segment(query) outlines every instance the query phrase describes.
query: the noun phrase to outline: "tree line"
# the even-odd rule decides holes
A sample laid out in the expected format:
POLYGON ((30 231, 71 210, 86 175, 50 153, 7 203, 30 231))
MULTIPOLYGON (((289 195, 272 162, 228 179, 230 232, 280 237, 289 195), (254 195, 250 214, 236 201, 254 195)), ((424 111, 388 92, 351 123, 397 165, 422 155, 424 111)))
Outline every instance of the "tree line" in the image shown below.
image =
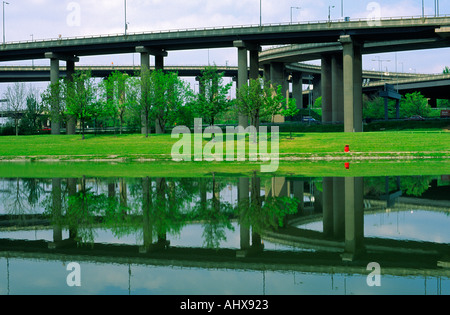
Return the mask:
MULTIPOLYGON (((111 128, 121 134, 127 129, 139 130, 148 137, 150 133, 164 134, 168 128, 179 125, 192 126, 195 118, 202 118, 205 124, 214 125, 220 120, 229 123, 235 122, 239 114, 249 116, 252 125, 258 126, 261 121, 270 121, 274 115, 296 115, 295 101, 285 98, 279 86, 275 86, 261 78, 249 80, 249 84, 236 91, 236 98, 231 99, 232 83, 224 83, 224 73, 220 73, 215 66, 207 66, 198 78, 199 92, 195 93, 191 86, 174 72, 144 70, 133 75, 117 71, 102 80, 95 79, 90 71, 79 71, 55 84, 50 84, 40 96, 40 102, 36 96, 35 101, 38 106, 35 111, 48 118, 48 120, 68 125, 70 121, 76 120, 84 140, 87 126, 111 128)), ((16 114, 24 110, 22 98, 16 102, 14 97, 6 96, 9 104, 17 103, 16 114)), ((23 84, 17 83, 9 89, 17 92, 23 88, 23 84)), ((18 131, 19 114, 14 123, 18 131)), ((39 122, 35 116, 35 132, 39 122)))

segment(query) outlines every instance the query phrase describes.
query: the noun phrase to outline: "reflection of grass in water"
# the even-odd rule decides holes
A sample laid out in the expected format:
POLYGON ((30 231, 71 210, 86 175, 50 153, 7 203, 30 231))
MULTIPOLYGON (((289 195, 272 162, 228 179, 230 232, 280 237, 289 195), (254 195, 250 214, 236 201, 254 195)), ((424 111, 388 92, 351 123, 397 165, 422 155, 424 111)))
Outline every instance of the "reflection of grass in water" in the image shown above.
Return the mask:
POLYGON ((0 163, 0 177, 7 178, 79 178, 83 176, 92 177, 125 177, 129 178, 158 177, 172 178, 177 177, 211 177, 213 173, 217 176, 247 176, 251 176, 255 172, 262 177, 283 176, 314 177, 331 176, 396 176, 419 175, 441 175, 450 174, 450 160, 425 160, 420 161, 360 161, 350 162, 350 170, 345 169, 344 162, 329 162, 325 161, 315 162, 292 162, 282 161, 277 172, 273 173, 260 173, 260 165, 253 163, 181 163, 169 162, 147 163, 97 163, 87 162, 35 163, 0 163))

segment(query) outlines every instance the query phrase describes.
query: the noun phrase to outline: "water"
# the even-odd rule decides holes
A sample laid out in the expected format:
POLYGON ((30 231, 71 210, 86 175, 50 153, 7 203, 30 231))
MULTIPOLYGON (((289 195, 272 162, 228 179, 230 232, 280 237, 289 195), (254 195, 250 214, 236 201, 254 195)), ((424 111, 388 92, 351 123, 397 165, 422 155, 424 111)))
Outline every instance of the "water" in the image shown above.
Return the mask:
POLYGON ((203 178, 0 178, 0 295, 34 294, 76 294, 223 295, 397 294, 426 295, 446 295, 450 293, 450 268, 439 267, 449 261, 450 247, 450 182, 447 176, 371 177, 362 178, 302 177, 226 177, 212 176, 203 178), (377 279, 367 265, 375 261, 381 268, 377 279))

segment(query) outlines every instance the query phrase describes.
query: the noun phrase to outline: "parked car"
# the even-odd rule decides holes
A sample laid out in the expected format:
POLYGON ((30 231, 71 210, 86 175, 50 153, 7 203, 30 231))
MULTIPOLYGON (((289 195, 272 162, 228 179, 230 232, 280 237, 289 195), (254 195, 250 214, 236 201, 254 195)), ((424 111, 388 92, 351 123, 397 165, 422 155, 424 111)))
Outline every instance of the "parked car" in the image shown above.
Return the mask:
POLYGON ((309 123, 320 123, 317 120, 311 117, 303 117, 302 120, 302 122, 309 123))
POLYGON ((419 115, 415 115, 411 117, 406 120, 415 121, 422 121, 426 120, 421 116, 419 115))

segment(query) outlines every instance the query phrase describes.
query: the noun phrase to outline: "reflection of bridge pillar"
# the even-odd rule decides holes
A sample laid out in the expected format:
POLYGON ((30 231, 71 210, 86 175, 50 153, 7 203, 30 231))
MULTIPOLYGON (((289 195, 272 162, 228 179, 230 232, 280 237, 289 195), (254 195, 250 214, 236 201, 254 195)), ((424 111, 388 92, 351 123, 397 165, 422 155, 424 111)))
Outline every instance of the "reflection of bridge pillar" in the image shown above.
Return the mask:
POLYGON ((62 230, 60 221, 62 216, 62 209, 61 180, 60 178, 52 178, 52 210, 53 220, 56 222, 53 226, 53 243, 57 243, 62 241, 62 230))
MULTIPOLYGON (((237 88, 239 89, 248 84, 249 75, 248 70, 248 51, 245 42, 241 41, 234 41, 234 45, 238 50, 238 75, 237 88)), ((248 120, 250 118, 246 115, 239 114, 239 126, 247 128, 249 124, 248 120)))
POLYGON ((297 107, 297 109, 303 109, 303 74, 300 72, 294 72, 292 75, 292 95, 293 99, 295 99, 297 107))
POLYGON ((146 253, 151 246, 153 241, 153 234, 152 227, 150 219, 150 210, 151 212, 150 206, 151 200, 150 193, 151 183, 150 179, 147 177, 142 179, 143 199, 142 203, 143 219, 143 247, 140 248, 140 253, 146 253))
POLYGON ((344 126, 345 132, 363 132, 362 117, 362 57, 360 44, 356 42, 348 35, 340 36, 340 41, 343 47, 343 71, 344 93, 344 126))
POLYGON ((340 239, 344 237, 345 231, 345 182, 344 178, 340 178, 336 177, 337 178, 333 178, 333 224, 334 236, 336 239, 340 239))
MULTIPOLYGON (((271 66, 270 73, 271 78, 270 80, 274 87, 281 86, 282 88, 283 97, 287 98, 288 100, 289 96, 289 87, 285 71, 285 67, 284 63, 276 62, 272 63, 271 62, 271 66)), ((285 121, 285 117, 281 115, 277 115, 273 117, 273 122, 276 123, 284 123, 285 121)))
MULTIPOLYGON (((68 194, 69 198, 72 197, 76 196, 77 190, 76 186, 77 182, 77 179, 75 178, 68 178, 67 180, 67 184, 68 194)), ((78 226, 69 226, 69 237, 70 239, 75 240, 78 234, 77 227, 78 226)))
POLYGON ((340 52, 332 56, 331 64, 332 74, 332 123, 343 123, 344 121, 343 91, 343 56, 340 52))
POLYGON ((304 183, 303 181, 295 180, 293 182, 293 193, 295 198, 298 199, 299 203, 299 208, 298 210, 300 211, 304 209, 304 183))
POLYGON ((357 178, 345 178, 345 249, 341 259, 351 261, 364 252, 364 202, 363 198, 364 192, 364 180, 361 176, 357 178))
MULTIPOLYGON (((240 177, 239 179, 238 186, 238 197, 239 205, 243 207, 245 207, 249 202, 249 187, 250 183, 249 178, 244 178, 240 177)), ((240 225, 240 246, 241 250, 246 250, 250 248, 250 228, 242 225, 240 225)))
POLYGON ((322 123, 328 123, 332 121, 332 90, 331 59, 331 55, 323 55, 321 61, 321 79, 322 101, 322 123))
POLYGON ((324 177, 322 182, 323 194, 323 232, 325 236, 333 236, 333 182, 333 178, 329 177, 324 177))

